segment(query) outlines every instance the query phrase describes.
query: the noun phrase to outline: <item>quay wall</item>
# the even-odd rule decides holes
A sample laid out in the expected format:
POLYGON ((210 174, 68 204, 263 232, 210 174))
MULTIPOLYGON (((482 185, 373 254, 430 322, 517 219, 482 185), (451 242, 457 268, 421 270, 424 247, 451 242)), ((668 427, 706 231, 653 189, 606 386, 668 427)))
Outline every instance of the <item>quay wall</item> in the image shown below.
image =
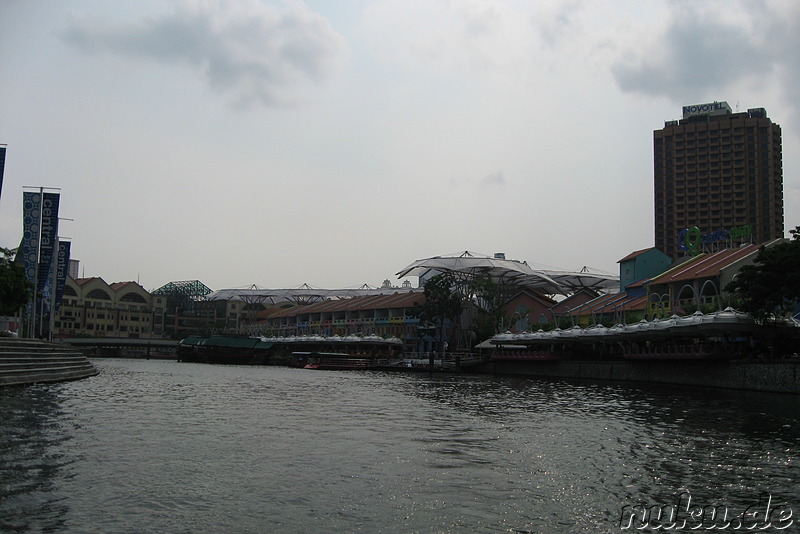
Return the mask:
POLYGON ((800 359, 774 361, 742 360, 714 360, 694 361, 672 360, 618 361, 522 361, 505 360, 489 362, 484 368, 486 372, 498 374, 636 382, 708 387, 783 393, 800 393, 800 359))

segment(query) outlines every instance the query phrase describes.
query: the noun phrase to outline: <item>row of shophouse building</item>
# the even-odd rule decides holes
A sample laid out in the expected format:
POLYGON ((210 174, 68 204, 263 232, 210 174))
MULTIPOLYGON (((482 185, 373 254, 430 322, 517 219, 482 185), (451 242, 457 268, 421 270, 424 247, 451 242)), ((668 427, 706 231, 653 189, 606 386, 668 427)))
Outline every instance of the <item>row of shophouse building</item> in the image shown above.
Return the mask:
MULTIPOLYGON (((177 284, 171 283, 151 293, 134 281, 107 283, 101 277, 82 278, 67 277, 63 298, 54 318, 53 338, 92 337, 121 337, 155 339, 168 339, 215 329, 221 331, 238 329, 247 305, 243 302, 206 301, 201 298, 173 293, 168 290, 177 284)), ((204 286, 194 280, 195 285, 204 286)))
MULTIPOLYGON (((311 303, 300 303, 287 300, 265 304, 233 298, 226 300, 205 298, 212 292, 199 281, 171 283, 151 292, 135 282, 106 283, 101 277, 68 279, 63 299, 54 320, 53 338, 96 337, 117 337, 159 339, 179 339, 188 335, 241 334, 254 336, 343 335, 361 334, 400 338, 412 347, 418 347, 427 338, 426 350, 436 350, 438 335, 419 319, 419 307, 426 301, 422 288, 387 288, 384 294, 349 298, 327 299, 311 303), (189 286, 193 288, 189 293, 182 291, 189 286)), ((724 289, 743 265, 752 264, 760 246, 751 244, 695 256, 676 264, 658 249, 650 248, 634 252, 619 261, 620 291, 599 294, 589 289, 578 290, 566 297, 555 298, 522 288, 504 303, 502 330, 517 332, 537 330, 544 322, 588 326, 602 322, 621 323, 659 315, 685 314, 700 309, 723 309, 732 303, 724 289)), ((456 324, 447 324, 443 339, 456 341, 456 324)))
POLYGON ((63 300, 54 319, 53 338, 96 337, 117 337, 167 339, 178 339, 190 335, 228 334, 263 335, 297 335, 313 333, 348 335, 358 333, 379 335, 385 337, 406 337, 415 333, 418 322, 417 309, 424 301, 423 289, 395 288, 389 294, 322 301, 312 304, 304 304, 286 300, 270 304, 247 302, 235 298, 227 300, 205 298, 201 295, 176 294, 172 289, 190 284, 207 290, 200 293, 212 293, 200 281, 173 282, 150 293, 137 282, 106 283, 101 277, 67 279, 63 300))

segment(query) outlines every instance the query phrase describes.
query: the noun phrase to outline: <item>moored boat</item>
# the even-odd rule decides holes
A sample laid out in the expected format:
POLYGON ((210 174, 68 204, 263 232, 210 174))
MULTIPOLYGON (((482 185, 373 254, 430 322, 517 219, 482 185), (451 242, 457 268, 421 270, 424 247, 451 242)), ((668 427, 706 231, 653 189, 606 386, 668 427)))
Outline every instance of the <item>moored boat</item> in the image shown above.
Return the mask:
POLYGON ((382 361, 375 358, 369 355, 364 355, 355 357, 347 353, 325 352, 317 352, 297 351, 292 353, 299 365, 306 369, 337 370, 347 370, 370 369, 379 367, 382 361))
POLYGON ((248 364, 267 363, 269 359, 268 349, 272 346, 261 339, 243 336, 219 335, 206 337, 196 336, 190 336, 181 340, 178 344, 177 352, 179 360, 183 362, 223 364, 248 364))
POLYGON ((186 362, 211 363, 285 365, 293 367, 306 367, 311 356, 320 361, 314 368, 349 369, 360 369, 390 366, 402 359, 403 342, 396 338, 382 338, 376 335, 356 336, 302 336, 259 338, 229 335, 204 337, 192 336, 180 341, 178 348, 179 360, 186 362))

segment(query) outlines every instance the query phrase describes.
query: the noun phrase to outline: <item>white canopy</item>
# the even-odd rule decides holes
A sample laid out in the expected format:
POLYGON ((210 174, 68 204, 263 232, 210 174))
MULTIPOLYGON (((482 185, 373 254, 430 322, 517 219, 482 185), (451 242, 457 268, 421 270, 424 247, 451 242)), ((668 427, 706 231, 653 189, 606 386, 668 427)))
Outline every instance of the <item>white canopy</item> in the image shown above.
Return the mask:
POLYGON ((546 294, 569 294, 581 288, 588 288, 600 290, 618 287, 619 278, 597 271, 590 271, 587 267, 578 273, 567 271, 545 270, 535 270, 525 262, 481 255, 466 251, 460 255, 440 256, 418 260, 397 273, 397 277, 414 276, 423 277, 431 273, 450 273, 468 276, 488 275, 496 281, 534 289, 546 294))
POLYGON ((619 276, 617 276, 584 266, 579 272, 555 270, 538 270, 542 273, 557 281, 559 284, 573 292, 583 289, 588 289, 598 291, 615 291, 619 289, 619 276))
POLYGON ((400 293, 407 293, 414 290, 409 287, 400 288, 396 287, 386 287, 374 288, 365 284, 357 288, 325 289, 317 288, 304 284, 297 288, 288 288, 268 289, 251 286, 247 288, 222 289, 213 292, 207 296, 208 300, 239 300, 249 303, 254 303, 292 301, 305 304, 321 301, 326 299, 347 298, 362 296, 384 295, 400 293))
POLYGON ((650 338, 663 337, 664 335, 697 332, 708 334, 719 332, 734 331, 755 327, 757 323, 751 316, 728 307, 724 310, 708 314, 698 311, 689 316, 681 317, 675 315, 665 320, 654 319, 650 321, 644 320, 628 325, 617 325, 611 328, 599 326, 584 328, 576 326, 566 330, 558 329, 546 332, 541 331, 534 333, 524 332, 517 334, 507 332, 496 335, 489 340, 493 345, 523 344, 537 341, 570 340, 574 341, 583 338, 593 338, 599 336, 614 336, 650 338))

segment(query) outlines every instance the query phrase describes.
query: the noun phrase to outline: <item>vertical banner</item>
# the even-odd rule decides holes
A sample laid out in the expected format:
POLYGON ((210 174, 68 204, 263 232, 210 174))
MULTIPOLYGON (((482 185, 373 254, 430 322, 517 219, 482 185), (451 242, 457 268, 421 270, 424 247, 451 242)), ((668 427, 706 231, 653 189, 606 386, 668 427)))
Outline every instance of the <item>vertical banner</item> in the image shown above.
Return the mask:
POLYGON ((58 246, 57 272, 56 291, 56 310, 60 309, 60 304, 63 297, 69 265, 71 248, 71 242, 63 242, 59 241, 58 246))
POLYGON ((41 193, 37 192, 23 192, 23 234, 21 250, 23 261, 23 266, 27 280, 35 285, 36 282, 36 274, 38 258, 41 215, 41 193))
POLYGON ((2 196, 2 188, 3 182, 4 170, 6 151, 6 146, 2 145, 0 147, 0 199, 2 196))
POLYGON ((41 236, 40 245, 38 279, 37 287, 42 295, 45 314, 49 309, 52 293, 53 270, 55 267, 56 243, 58 232, 58 223, 59 193, 42 193, 42 199, 41 236))
POLYGON ((35 288, 38 263, 39 239, 41 215, 41 192, 23 192, 23 235, 17 259, 21 259, 26 280, 34 286, 33 299, 26 305, 24 314, 26 323, 27 335, 32 338, 35 334, 35 307, 36 293, 35 288))

